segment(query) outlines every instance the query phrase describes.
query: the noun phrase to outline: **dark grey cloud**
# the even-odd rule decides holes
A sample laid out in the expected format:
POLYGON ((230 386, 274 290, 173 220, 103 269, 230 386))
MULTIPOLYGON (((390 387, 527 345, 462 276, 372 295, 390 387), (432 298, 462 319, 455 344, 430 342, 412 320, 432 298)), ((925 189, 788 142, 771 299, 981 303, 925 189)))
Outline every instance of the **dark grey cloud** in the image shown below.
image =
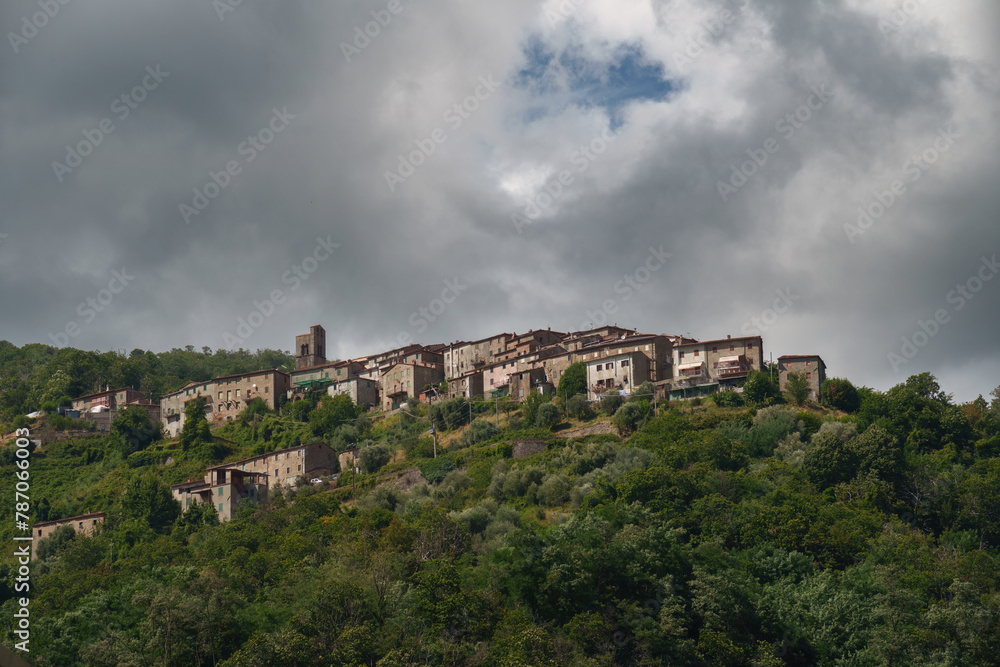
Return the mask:
MULTIPOLYGON (((283 299, 242 344, 290 349, 293 336, 320 322, 329 332, 331 354, 343 357, 375 352, 408 337, 428 343, 536 328, 572 329, 596 316, 643 330, 715 338, 764 324, 766 353, 821 353, 833 372, 882 389, 926 369, 966 401, 1000 383, 1000 353, 995 346, 1000 279, 988 283, 958 311, 947 295, 1000 249, 997 231, 997 9, 987 1, 923 2, 890 31, 879 25, 899 6, 840 2, 517 2, 485 7, 464 1, 241 4, 220 18, 211 2, 113 2, 68 3, 15 52, 8 36, 0 49, 0 225, 1 337, 19 344, 45 341, 74 321, 81 329, 69 344, 92 349, 219 347, 279 289, 283 299), (61 181, 52 168, 106 117, 116 128, 61 181), (912 359, 894 369, 889 357, 942 307, 950 317, 912 359), (897 179, 907 188, 854 242, 845 229, 897 179), (111 106, 158 66, 169 74, 122 120, 111 106), (240 168, 188 225, 178 209, 222 174, 231 160, 240 168), (949 127, 960 136, 913 180, 906 170, 949 127), (266 138, 275 108, 295 117, 249 162, 248 137, 266 138), (763 150, 767 159, 725 199, 718 184, 763 150), (87 300, 105 298, 113 272, 136 276, 89 322, 87 300), (434 149, 392 190, 385 177, 422 146, 434 149), (440 315, 429 311, 449 280, 463 288, 440 315), (512 219, 531 201, 543 205, 519 233, 512 219), (672 256, 651 272, 641 269, 659 247, 672 256), (773 323, 768 312, 782 293, 795 296, 773 323), (825 86, 831 97, 809 110, 813 90, 825 86), (321 240, 339 245, 321 262, 321 240)), ((38 2, 17 1, 0 7, 0 29, 17 34, 39 9, 38 2)))

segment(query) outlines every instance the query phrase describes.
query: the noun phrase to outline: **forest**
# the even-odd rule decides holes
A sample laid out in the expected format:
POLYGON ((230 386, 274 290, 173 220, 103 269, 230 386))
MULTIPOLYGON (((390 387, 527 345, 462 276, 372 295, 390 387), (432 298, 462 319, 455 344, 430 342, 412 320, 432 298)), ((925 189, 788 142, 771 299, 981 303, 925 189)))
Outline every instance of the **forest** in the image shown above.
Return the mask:
MULTIPOLYGON (((48 442, 31 452, 32 514, 36 522, 102 510, 107 521, 93 537, 62 529, 41 543, 31 573, 31 664, 41 666, 464 665, 732 665, 1000 665, 1000 390, 960 405, 926 372, 883 392, 832 378, 815 404, 793 389, 782 395, 766 371, 752 374, 741 392, 652 405, 640 395, 586 402, 569 371, 556 397, 533 394, 522 404, 456 399, 427 405, 413 402, 392 415, 365 413, 342 397, 308 395, 275 411, 255 401, 234 421, 214 430, 194 408, 178 441, 168 441, 131 409, 118 414, 110 432, 48 442), (360 452, 359 470, 342 470, 336 480, 272 491, 264 502, 242 506, 231 521, 220 523, 212 505, 198 505, 182 513, 168 486, 202 476, 208 466, 314 441, 360 452), (540 443, 535 454, 515 457, 520 442, 540 443)), ((28 407, 127 378, 161 388, 244 364, 280 365, 281 353, 235 356, 179 351, 103 357, 0 345, 4 434, 28 407)), ((8 625, 3 644, 13 648, 15 558, 0 558, 0 612, 8 625)), ((15 459, 10 441, 0 448, 0 490, 13 498, 15 459)), ((3 526, 0 537, 12 545, 13 525, 3 526)), ((46 417, 25 423, 36 430, 46 417)))

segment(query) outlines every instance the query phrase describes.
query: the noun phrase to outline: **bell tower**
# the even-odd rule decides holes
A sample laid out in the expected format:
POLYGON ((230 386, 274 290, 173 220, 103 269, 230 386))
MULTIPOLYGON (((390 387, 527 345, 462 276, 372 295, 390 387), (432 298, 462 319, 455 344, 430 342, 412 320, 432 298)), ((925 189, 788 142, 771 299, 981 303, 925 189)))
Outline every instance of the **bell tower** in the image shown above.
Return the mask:
POLYGON ((326 334, 324 328, 319 325, 315 325, 310 328, 310 333, 296 336, 296 370, 312 367, 326 363, 326 334))

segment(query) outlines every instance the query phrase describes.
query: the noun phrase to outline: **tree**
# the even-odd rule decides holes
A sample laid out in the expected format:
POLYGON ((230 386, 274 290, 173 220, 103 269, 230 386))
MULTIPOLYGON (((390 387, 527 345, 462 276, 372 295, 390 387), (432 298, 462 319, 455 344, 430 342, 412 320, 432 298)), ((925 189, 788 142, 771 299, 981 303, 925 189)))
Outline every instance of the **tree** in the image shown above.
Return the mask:
POLYGON ((185 421, 180 438, 182 449, 186 451, 193 446, 210 443, 212 438, 205 412, 205 399, 200 397, 188 402, 185 406, 185 421))
POLYGON ((118 411, 110 425, 110 443, 113 448, 120 452, 123 458, 137 451, 143 450, 160 437, 160 426, 151 422, 147 411, 137 406, 129 406, 118 411))
POLYGON ((626 435, 635 431, 638 427, 639 423, 649 416, 651 410, 650 405, 647 401, 641 401, 639 402, 630 402, 623 405, 615 412, 612 422, 616 427, 621 435, 626 435))
POLYGON ((652 402, 655 396, 655 388, 653 384, 647 381, 635 386, 629 397, 629 401, 640 401, 644 400, 648 402, 652 402))
POLYGON ((355 405, 348 394, 340 394, 324 398, 322 405, 311 411, 307 417, 314 435, 321 438, 330 438, 341 425, 352 422, 359 416, 361 409, 355 405))
POLYGON ((781 396, 779 388, 777 384, 767 372, 759 371, 750 371, 746 380, 743 386, 743 399, 749 403, 760 405, 770 405, 779 401, 781 396))
POLYGON ((372 445, 362 449, 360 455, 360 465, 363 472, 367 474, 372 474, 377 472, 391 461, 392 457, 392 452, 388 447, 381 445, 372 445))
POLYGON ((620 394, 617 390, 610 390, 602 396, 600 401, 601 409, 607 416, 614 416, 617 411, 622 405, 624 401, 620 394))
POLYGON ((861 405, 861 397, 858 391, 849 380, 840 378, 832 378, 825 381, 821 390, 821 396, 824 403, 830 407, 849 413, 856 413, 861 405))
POLYGON ((550 401, 539 406, 535 418, 535 426, 551 429, 557 425, 561 419, 561 415, 557 406, 550 401))
POLYGON ((574 418, 582 420, 586 420, 590 418, 592 413, 586 395, 581 393, 570 397, 566 402, 566 410, 567 414, 574 418))
POLYGON ((482 419, 475 419, 463 436, 466 446, 471 446, 490 439, 500 432, 500 429, 492 422, 482 419))
POLYGON ((789 373, 787 377, 786 386, 786 392, 791 400, 797 405, 802 405, 808 398, 810 389, 808 380, 803 373, 789 373))
POLYGON ((586 364, 582 362, 575 362, 568 367, 559 380, 556 394, 565 400, 579 393, 585 393, 587 390, 587 377, 586 364))
POLYGON ((528 395, 522 405, 522 407, 526 427, 535 425, 535 419, 538 408, 545 402, 551 401, 551 396, 545 395, 538 392, 532 391, 528 395))
POLYGON ((147 524, 154 532, 161 533, 165 532, 181 513, 180 503, 174 499, 168 486, 152 472, 144 475, 132 477, 127 483, 121 506, 123 518, 135 520, 140 524, 147 524))

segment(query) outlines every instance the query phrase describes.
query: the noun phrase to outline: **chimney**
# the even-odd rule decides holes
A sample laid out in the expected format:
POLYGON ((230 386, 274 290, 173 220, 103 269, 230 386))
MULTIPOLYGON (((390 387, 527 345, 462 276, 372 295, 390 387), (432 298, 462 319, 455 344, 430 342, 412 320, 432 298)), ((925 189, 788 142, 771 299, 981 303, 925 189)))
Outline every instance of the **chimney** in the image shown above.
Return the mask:
POLYGON ((727 339, 730 340, 731 340, 731 335, 729 334, 727 334, 727 339))

